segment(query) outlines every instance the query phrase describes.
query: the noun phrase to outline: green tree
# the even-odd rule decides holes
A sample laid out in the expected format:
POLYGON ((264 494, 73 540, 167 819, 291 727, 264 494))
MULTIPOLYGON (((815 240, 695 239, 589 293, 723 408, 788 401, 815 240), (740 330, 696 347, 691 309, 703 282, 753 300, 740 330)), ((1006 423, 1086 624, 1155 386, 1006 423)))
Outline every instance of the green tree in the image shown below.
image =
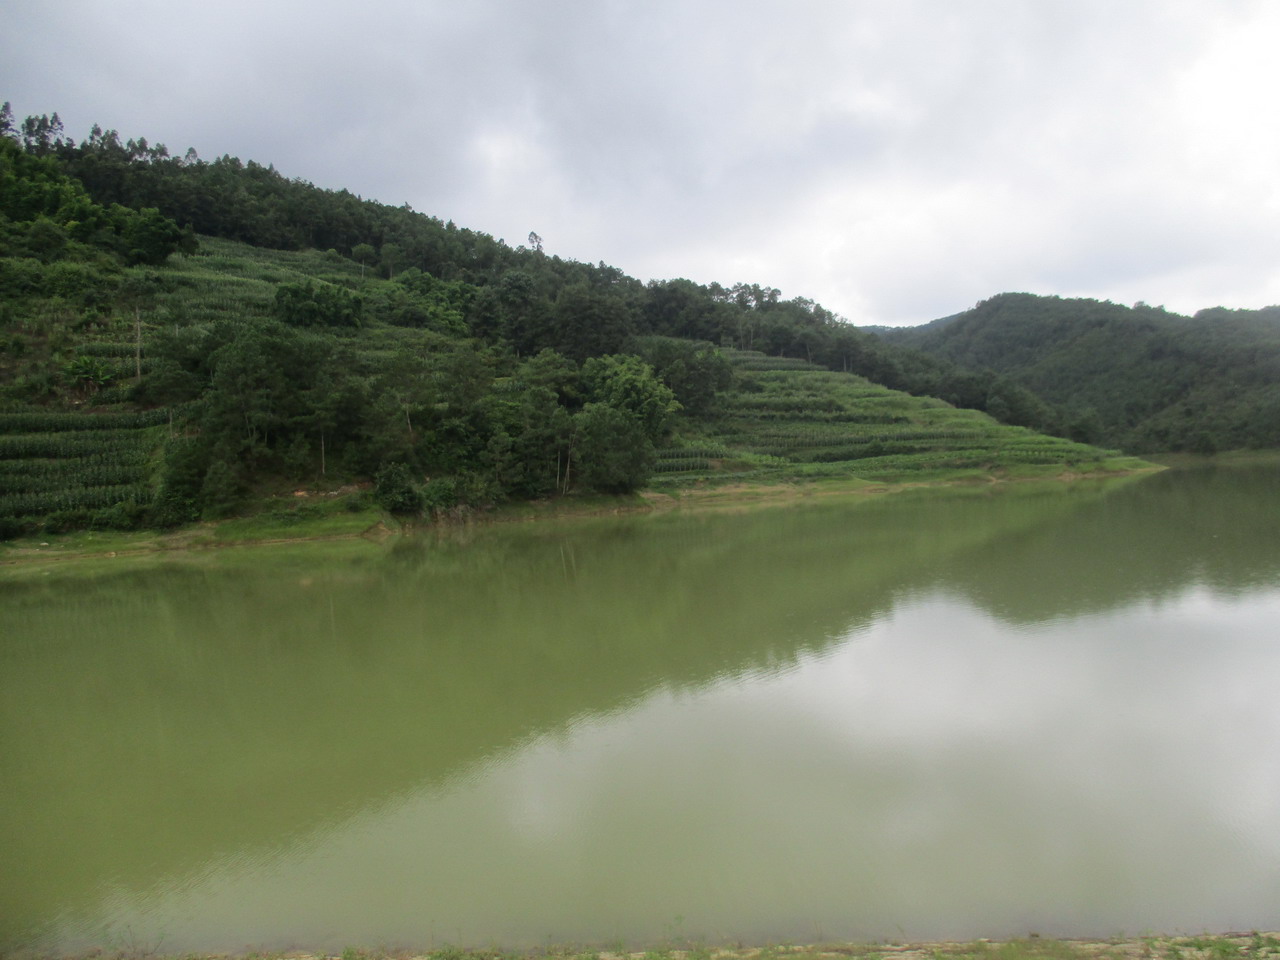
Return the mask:
POLYGON ((363 280, 365 268, 376 263, 378 257, 377 252, 374 246, 368 243, 357 243, 352 248, 351 255, 353 260, 361 265, 361 277, 363 280))
POLYGON ((274 315, 291 326, 309 327, 313 326, 360 327, 363 310, 363 301, 360 296, 335 285, 324 283, 317 284, 309 280, 302 283, 281 284, 276 291, 274 303, 274 315))
POLYGON ((114 373, 106 361, 98 357, 80 355, 65 364, 63 369, 64 373, 75 385, 83 397, 87 398, 97 393, 100 388, 111 382, 114 377, 114 373))
POLYGON ((240 328, 229 342, 218 348, 211 359, 212 375, 207 389, 201 423, 203 436, 212 445, 221 445, 223 457, 267 467, 273 463, 272 454, 291 440, 298 420, 306 412, 307 391, 332 346, 328 338, 306 333, 269 321, 240 328))
POLYGON ((653 336, 635 339, 635 350, 647 363, 651 364, 658 377, 671 389, 684 412, 692 417, 704 417, 712 411, 718 395, 730 387, 733 377, 732 367, 722 353, 709 344, 668 337, 653 336))
POLYGON ((394 278, 397 272, 405 266, 407 259, 404 249, 399 243, 389 242, 383 244, 380 253, 380 261, 382 269, 389 280, 394 278))
POLYGON ((666 434, 672 417, 681 408, 672 390, 658 379, 652 367, 635 355, 610 355, 590 359, 583 365, 582 376, 586 399, 590 403, 604 404, 629 413, 634 416, 652 443, 666 434))
POLYGON ((127 263, 155 265, 161 264, 173 253, 180 251, 193 252, 195 248, 194 234, 189 230, 182 229, 172 220, 164 216, 156 208, 148 208, 137 212, 127 211, 123 214, 124 225, 121 231, 127 263))
POLYGON ((507 494, 525 497, 538 497, 564 491, 569 471, 573 423, 569 409, 579 404, 579 371, 573 362, 551 350, 544 350, 520 364, 512 378, 496 382, 492 400, 497 408, 494 420, 501 423, 501 430, 495 433, 488 454, 499 483, 507 494))
POLYGON ((420 513, 424 504, 424 494, 422 489, 416 482, 408 465, 402 462, 391 462, 383 466, 378 472, 375 480, 374 497, 379 504, 392 513, 401 514, 413 514, 420 513))
POLYGON ((574 418, 574 433, 573 446, 577 480, 590 490, 605 493, 628 493, 642 486, 651 475, 655 459, 654 447, 638 417, 628 411, 602 403, 588 403, 574 418))
POLYGON ((611 292, 593 289, 585 283, 562 287, 552 310, 552 326, 555 342, 543 345, 553 347, 561 353, 578 361, 620 351, 634 331, 634 321, 627 303, 619 296, 611 292))
POLYGON ((46 216, 40 216, 29 224, 26 231, 26 246, 29 251, 46 264, 58 259, 65 253, 68 240, 67 230, 46 216))

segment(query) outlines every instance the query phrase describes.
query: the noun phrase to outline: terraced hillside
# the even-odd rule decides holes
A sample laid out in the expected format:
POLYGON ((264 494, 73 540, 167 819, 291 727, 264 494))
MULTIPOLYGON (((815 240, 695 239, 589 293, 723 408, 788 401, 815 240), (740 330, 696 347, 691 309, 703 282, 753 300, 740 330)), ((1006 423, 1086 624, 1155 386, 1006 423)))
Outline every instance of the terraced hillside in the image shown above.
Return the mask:
POLYGON ((659 452, 657 486, 668 486, 719 480, 844 477, 883 481, 986 475, 992 476, 1125 469, 1138 464, 1121 454, 999 423, 983 413, 954 407, 938 399, 916 397, 880 386, 856 375, 831 372, 801 360, 766 356, 754 351, 725 350, 738 375, 740 388, 724 397, 723 413, 705 432, 659 452))
MULTIPOLYGON (((510 343, 483 340, 485 292, 458 282, 404 273, 392 281, 333 251, 276 251, 205 237, 198 252, 153 268, 128 267, 108 297, 71 310, 62 298, 32 288, 4 332, 10 347, 0 383, 0 533, 4 538, 77 529, 169 525, 243 512, 272 491, 314 485, 322 489, 375 478, 385 463, 403 463, 412 502, 427 510, 564 494, 585 460, 586 366, 564 357, 514 353, 510 343), (278 294, 312 287, 359 300, 363 313, 356 323, 282 323, 278 294)), ((985 414, 885 388, 857 375, 832 372, 807 361, 723 347, 734 374, 702 392, 719 394, 698 415, 680 414, 663 432, 650 485, 668 487, 708 482, 856 478, 875 482, 1128 468, 1137 464, 1114 453, 1000 424, 985 414)), ((710 345, 668 338, 684 376, 710 345)), ((529 319, 554 332, 557 316, 533 312, 529 319)), ((643 351, 643 337, 619 348, 643 351)))
POLYGON ((38 517, 47 532, 92 526, 132 528, 155 497, 158 452, 167 433, 168 411, 158 410, 149 412, 63 413, 40 411, 0 414, 0 526, 17 531, 33 525, 38 517))

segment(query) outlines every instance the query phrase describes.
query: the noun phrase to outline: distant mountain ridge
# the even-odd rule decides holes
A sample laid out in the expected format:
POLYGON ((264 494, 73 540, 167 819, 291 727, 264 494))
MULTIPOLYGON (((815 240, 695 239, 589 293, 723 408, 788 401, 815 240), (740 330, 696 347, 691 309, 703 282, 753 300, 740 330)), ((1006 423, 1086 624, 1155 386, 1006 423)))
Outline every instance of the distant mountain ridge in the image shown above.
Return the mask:
POLYGON ((1131 307, 1095 300, 1007 292, 981 302, 971 310, 918 327, 874 330, 887 343, 910 348, 974 371, 987 370, 1012 380, 1063 412, 1068 432, 1076 439, 1113 444, 1135 451, 1221 449, 1280 445, 1280 306, 1253 310, 1205 309, 1190 317, 1141 304, 1131 307))

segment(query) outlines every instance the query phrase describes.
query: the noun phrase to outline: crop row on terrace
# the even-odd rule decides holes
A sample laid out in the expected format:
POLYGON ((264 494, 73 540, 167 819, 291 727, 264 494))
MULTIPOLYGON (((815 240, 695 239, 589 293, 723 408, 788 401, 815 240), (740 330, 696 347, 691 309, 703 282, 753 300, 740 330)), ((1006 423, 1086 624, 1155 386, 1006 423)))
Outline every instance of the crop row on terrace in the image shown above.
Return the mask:
POLYGON ((862 423, 885 424, 909 422, 905 416, 889 415, 872 410, 839 409, 828 411, 814 411, 811 415, 796 411, 783 412, 764 410, 732 410, 732 416, 744 420, 755 420, 768 423, 803 422, 824 422, 840 424, 857 424, 862 423))
POLYGON ((19 493, 0 495, 0 518, 29 516, 74 510, 95 510, 123 503, 146 504, 152 500, 152 489, 147 483, 132 483, 105 486, 79 487, 56 491, 19 493))
POLYGON ((155 441, 141 430, 110 430, 68 431, 34 434, 0 435, 0 459, 77 458, 101 453, 115 449, 148 449, 155 446, 155 441))
POLYGON ((769 355, 759 351, 725 347, 721 351, 727 360, 739 369, 755 371, 788 370, 803 370, 810 371, 823 369, 803 359, 769 355))
POLYGON ((1028 466, 1095 463, 1113 453, 999 423, 981 412, 956 408, 936 398, 913 397, 870 382, 861 377, 824 370, 802 361, 783 361, 741 351, 725 351, 738 371, 740 389, 724 397, 720 418, 707 433, 663 452, 657 463, 658 485, 697 482, 718 476, 739 479, 778 477, 853 477, 878 480, 913 477, 928 472, 942 475, 1028 466))
POLYGON ((0 442, 9 435, 28 434, 58 434, 78 436, 101 431, 114 431, 116 435, 123 436, 122 431, 132 432, 137 429, 155 426, 167 422, 170 413, 162 408, 150 411, 89 413, 32 411, 0 413, 0 442))
POLYGON ((990 449, 967 446, 944 446, 907 442, 882 444, 878 443, 839 445, 812 449, 797 453, 775 448, 765 448, 765 452, 782 455, 797 463, 818 462, 863 461, 886 455, 925 453, 961 454, 978 449, 990 449))
POLYGON ((84 468, 95 467, 142 467, 152 462, 149 446, 136 445, 127 447, 115 446, 73 459, 51 458, 12 458, 0 459, 0 477, 46 474, 68 470, 71 464, 77 464, 84 468))
POLYGON ((38 529, 41 517, 70 512, 97 514, 127 505, 131 510, 151 502, 155 493, 151 479, 155 452, 162 441, 160 426, 168 421, 168 410, 91 412, 26 410, 0 414, 0 519, 38 529))
POLYGON ((654 469, 656 473, 663 474, 681 472, 703 472, 711 469, 712 465, 708 457, 689 457, 669 458, 657 461, 654 469))
POLYGON ((658 462, 671 459, 679 459, 689 457, 712 458, 721 458, 729 455, 729 448, 722 443, 704 442, 694 441, 678 447, 665 448, 656 452, 658 462))
POLYGON ((0 494, 45 492, 83 487, 109 486, 145 482, 150 471, 148 461, 130 464, 94 462, 92 458, 80 458, 73 460, 45 461, 15 461, 23 466, 32 465, 30 469, 15 470, 7 469, 8 463, 0 460, 0 494), (43 469, 34 465, 44 465, 43 469))
POLYGON ((825 425, 819 427, 799 424, 790 430, 738 430, 735 435, 749 439, 753 444, 782 447, 788 449, 801 449, 846 443, 865 444, 876 442, 886 443, 903 441, 953 445, 978 441, 988 441, 994 436, 991 432, 976 430, 943 430, 931 429, 915 430, 895 428, 869 429, 860 424, 850 424, 847 430, 833 430, 825 425))
POLYGON ((827 397, 792 395, 782 396, 766 394, 746 395, 736 398, 732 406, 735 411, 746 411, 753 410, 777 412, 791 412, 803 414, 813 411, 831 411, 843 409, 844 405, 834 396, 827 397))
POLYGON ((807 370, 813 366, 805 360, 780 357, 766 357, 756 360, 749 360, 741 361, 736 364, 741 370, 762 372, 767 371, 778 371, 807 370))

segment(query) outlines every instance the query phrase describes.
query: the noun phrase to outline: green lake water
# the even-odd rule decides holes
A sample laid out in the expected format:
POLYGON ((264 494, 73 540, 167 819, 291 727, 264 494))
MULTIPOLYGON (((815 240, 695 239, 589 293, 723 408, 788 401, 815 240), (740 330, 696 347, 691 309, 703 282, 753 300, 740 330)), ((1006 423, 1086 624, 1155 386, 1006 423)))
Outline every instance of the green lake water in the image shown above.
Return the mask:
POLYGON ((452 529, 380 545, 350 541, 0 570, 0 948, 35 952, 483 946, 1115 934, 1280 927, 1280 467, 1177 470, 1113 483, 1028 484, 715 514, 672 514, 452 529))

